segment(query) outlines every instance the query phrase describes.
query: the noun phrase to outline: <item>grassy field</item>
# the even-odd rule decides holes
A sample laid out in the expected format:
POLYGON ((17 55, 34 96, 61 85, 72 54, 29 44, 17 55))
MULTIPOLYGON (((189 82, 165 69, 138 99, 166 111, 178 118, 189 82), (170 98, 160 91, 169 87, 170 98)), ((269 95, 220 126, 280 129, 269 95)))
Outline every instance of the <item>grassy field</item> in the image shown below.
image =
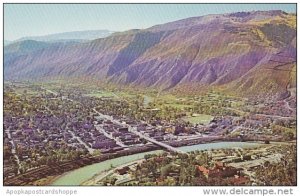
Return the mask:
POLYGON ((242 101, 231 101, 231 106, 237 108, 235 107, 240 107, 244 105, 244 102, 242 101))
POLYGON ((33 95, 37 95, 40 93, 30 88, 24 87, 18 87, 20 88, 16 88, 15 91, 17 94, 24 94, 26 91, 26 94, 33 95))
POLYGON ((202 124, 208 124, 213 118, 213 116, 202 114, 198 114, 198 116, 194 116, 188 117, 183 118, 184 121, 189 122, 193 124, 201 123, 202 124))
POLYGON ((171 107, 180 109, 189 108, 193 107, 193 105, 181 100, 177 97, 173 95, 169 94, 163 94, 162 96, 161 94, 157 100, 157 101, 162 104, 160 105, 171 107))
POLYGON ((97 97, 115 97, 116 96, 113 92, 105 91, 100 91, 96 92, 93 92, 85 95, 88 95, 86 96, 97 97))

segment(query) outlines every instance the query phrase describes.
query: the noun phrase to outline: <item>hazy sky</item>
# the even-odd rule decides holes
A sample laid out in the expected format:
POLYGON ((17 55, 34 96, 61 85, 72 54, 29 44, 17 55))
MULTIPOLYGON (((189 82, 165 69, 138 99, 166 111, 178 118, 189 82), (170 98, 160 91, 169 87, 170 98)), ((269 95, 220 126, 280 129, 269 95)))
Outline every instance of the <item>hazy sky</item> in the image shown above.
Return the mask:
POLYGON ((296 4, 206 4, 114 4, 28 4, 4 4, 4 34, 5 40, 14 40, 26 36, 43 35, 70 31, 87 30, 92 30, 105 29, 115 31, 122 31, 135 28, 146 28, 155 25, 190 17, 210 14, 227 13, 241 11, 266 10, 281 10, 292 13, 296 13, 296 4))

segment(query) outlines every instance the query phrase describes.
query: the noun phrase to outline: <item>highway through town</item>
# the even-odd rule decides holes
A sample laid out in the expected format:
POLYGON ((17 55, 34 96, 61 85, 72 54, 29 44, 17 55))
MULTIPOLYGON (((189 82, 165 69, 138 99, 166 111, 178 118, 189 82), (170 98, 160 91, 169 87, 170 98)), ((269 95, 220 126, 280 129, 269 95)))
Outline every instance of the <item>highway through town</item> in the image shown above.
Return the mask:
MULTIPOLYGON (((162 142, 160 142, 141 133, 137 131, 136 127, 133 127, 129 125, 121 123, 121 122, 115 119, 111 116, 103 114, 98 111, 94 108, 93 107, 93 111, 97 113, 100 117, 101 118, 105 118, 103 119, 109 120, 114 123, 124 127, 128 127, 128 131, 133 133, 146 140, 152 143, 160 146, 168 150, 169 151, 180 153, 186 153, 169 145, 162 142)), ((88 151, 92 153, 94 151, 86 145, 79 137, 76 137, 80 143, 82 143, 88 150, 88 151)), ((41 88, 44 90, 56 96, 59 94, 51 90, 45 88, 41 88)), ((69 98, 65 98, 68 100, 73 102, 75 100, 73 100, 69 98)), ((72 132, 70 133, 74 136, 76 135, 72 132)))

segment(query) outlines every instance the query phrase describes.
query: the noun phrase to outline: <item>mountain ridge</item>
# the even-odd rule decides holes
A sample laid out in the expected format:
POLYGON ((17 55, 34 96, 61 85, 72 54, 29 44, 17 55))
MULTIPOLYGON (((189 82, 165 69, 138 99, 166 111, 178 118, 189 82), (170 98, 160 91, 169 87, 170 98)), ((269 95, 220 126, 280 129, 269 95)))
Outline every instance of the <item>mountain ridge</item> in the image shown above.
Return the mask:
POLYGON ((134 30, 113 34, 108 37, 72 45, 59 45, 55 47, 50 47, 35 51, 29 54, 24 54, 5 62, 5 79, 24 79, 50 77, 74 77, 78 76, 89 77, 112 83, 133 86, 150 87, 165 90, 193 83, 205 86, 225 86, 230 90, 238 89, 242 93, 248 94, 255 93, 268 93, 272 94, 285 91, 288 84, 295 85, 290 79, 294 77, 291 71, 281 71, 276 68, 281 63, 286 70, 293 70, 296 65, 296 32, 295 15, 276 10, 272 11, 238 12, 226 14, 210 15, 189 18, 164 24, 156 25, 146 29, 134 30), (16 69, 22 66, 22 70, 16 73, 16 69), (277 54, 284 53, 288 58, 277 54))
POLYGON ((84 42, 95 39, 107 37, 112 34, 116 32, 113 31, 105 30, 86 30, 82 31, 71 31, 59 33, 47 34, 48 35, 30 36, 22 37, 13 41, 7 40, 5 40, 6 42, 5 46, 15 43, 22 42, 22 41, 31 40, 36 41, 53 43, 62 42, 84 42))

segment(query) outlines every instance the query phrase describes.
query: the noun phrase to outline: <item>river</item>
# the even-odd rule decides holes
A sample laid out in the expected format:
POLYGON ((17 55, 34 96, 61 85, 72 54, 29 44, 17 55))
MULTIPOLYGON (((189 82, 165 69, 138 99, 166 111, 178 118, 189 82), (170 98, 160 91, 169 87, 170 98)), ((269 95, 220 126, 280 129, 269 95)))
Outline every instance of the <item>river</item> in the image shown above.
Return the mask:
MULTIPOLYGON (((125 156, 97 163, 74 170, 63 175, 50 185, 79 185, 83 182, 93 177, 94 175, 111 168, 111 166, 116 167, 133 161, 138 160, 143 158, 145 154, 159 153, 164 152, 161 150, 154 151, 135 154, 133 155, 125 156)), ((220 149, 223 148, 236 148, 234 147, 246 148, 255 147, 260 145, 259 143, 237 142, 217 142, 215 143, 211 143, 201 144, 189 146, 179 147, 180 150, 187 152, 198 150, 220 149)))

